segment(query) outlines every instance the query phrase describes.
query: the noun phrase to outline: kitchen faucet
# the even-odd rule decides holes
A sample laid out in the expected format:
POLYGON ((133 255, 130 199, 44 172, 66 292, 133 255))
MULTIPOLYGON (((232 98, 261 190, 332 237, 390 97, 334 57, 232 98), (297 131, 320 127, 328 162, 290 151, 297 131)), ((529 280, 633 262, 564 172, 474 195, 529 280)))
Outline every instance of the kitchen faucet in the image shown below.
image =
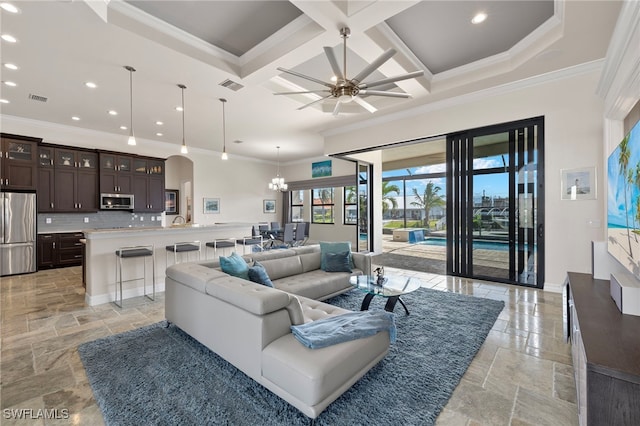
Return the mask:
POLYGON ((179 218, 182 222, 180 223, 184 224, 186 223, 186 222, 185 218, 179 215, 173 219, 172 224, 176 224, 179 218))

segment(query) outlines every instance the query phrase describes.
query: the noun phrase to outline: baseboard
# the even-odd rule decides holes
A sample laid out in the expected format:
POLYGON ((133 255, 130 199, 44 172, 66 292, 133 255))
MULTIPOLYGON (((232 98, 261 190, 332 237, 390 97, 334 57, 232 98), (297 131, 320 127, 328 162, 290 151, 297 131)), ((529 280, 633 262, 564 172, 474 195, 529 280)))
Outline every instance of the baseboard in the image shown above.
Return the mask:
POLYGON ((560 284, 551 283, 545 282, 544 287, 544 291, 546 291, 554 293, 562 293, 563 291, 564 285, 560 284))
MULTIPOLYGON (((107 294, 91 295, 85 294, 85 302, 90 306, 94 306, 107 303, 114 302, 115 300, 115 294, 111 293, 107 294)), ((123 300, 124 300, 136 297, 144 296, 144 287, 141 286, 136 288, 126 289, 123 292, 123 300)), ((156 284, 155 289, 156 294, 164 292, 165 288, 164 282, 156 284)), ((147 284, 147 290, 148 294, 151 294, 152 289, 147 284)))

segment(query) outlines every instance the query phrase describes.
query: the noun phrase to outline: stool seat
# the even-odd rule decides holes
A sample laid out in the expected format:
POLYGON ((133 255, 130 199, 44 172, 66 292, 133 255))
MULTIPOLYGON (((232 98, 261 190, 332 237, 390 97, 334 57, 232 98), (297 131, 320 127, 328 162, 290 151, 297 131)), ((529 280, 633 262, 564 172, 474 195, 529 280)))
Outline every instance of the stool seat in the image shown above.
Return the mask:
POLYGON ((189 243, 181 243, 183 244, 168 245, 166 246, 166 250, 174 252, 182 252, 197 251, 201 248, 197 245, 189 243))
POLYGON ((116 250, 115 254, 120 257, 125 258, 137 257, 152 256, 154 252, 150 249, 144 248, 131 248, 129 249, 120 249, 116 250))
POLYGON ((232 241, 224 240, 226 241, 218 241, 208 242, 207 241, 206 246, 213 248, 226 248, 235 247, 236 243, 232 241))
POLYGON ((248 245, 253 245, 262 244, 262 238, 258 237, 256 238, 251 238, 237 239, 237 243, 239 244, 248 245))

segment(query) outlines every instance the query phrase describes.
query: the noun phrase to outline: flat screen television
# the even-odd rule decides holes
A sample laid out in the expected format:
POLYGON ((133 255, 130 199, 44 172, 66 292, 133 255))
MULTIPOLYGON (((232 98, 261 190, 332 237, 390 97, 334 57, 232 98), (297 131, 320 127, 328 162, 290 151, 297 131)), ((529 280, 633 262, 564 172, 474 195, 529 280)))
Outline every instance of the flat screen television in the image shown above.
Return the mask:
POLYGON ((623 139, 608 158, 607 171, 608 196, 607 203, 607 245, 609 253, 635 276, 640 279, 640 123, 639 121, 623 139))

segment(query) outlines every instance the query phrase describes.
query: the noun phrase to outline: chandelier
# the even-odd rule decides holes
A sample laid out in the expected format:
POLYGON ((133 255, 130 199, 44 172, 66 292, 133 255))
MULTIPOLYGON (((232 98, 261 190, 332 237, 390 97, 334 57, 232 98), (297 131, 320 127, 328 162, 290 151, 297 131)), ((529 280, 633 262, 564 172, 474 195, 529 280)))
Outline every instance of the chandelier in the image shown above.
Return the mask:
POLYGON ((280 173, 279 151, 280 147, 277 145, 277 174, 275 178, 273 178, 269 184, 269 189, 276 191, 283 192, 287 191, 288 186, 285 182, 284 178, 280 177, 279 171, 280 173))

